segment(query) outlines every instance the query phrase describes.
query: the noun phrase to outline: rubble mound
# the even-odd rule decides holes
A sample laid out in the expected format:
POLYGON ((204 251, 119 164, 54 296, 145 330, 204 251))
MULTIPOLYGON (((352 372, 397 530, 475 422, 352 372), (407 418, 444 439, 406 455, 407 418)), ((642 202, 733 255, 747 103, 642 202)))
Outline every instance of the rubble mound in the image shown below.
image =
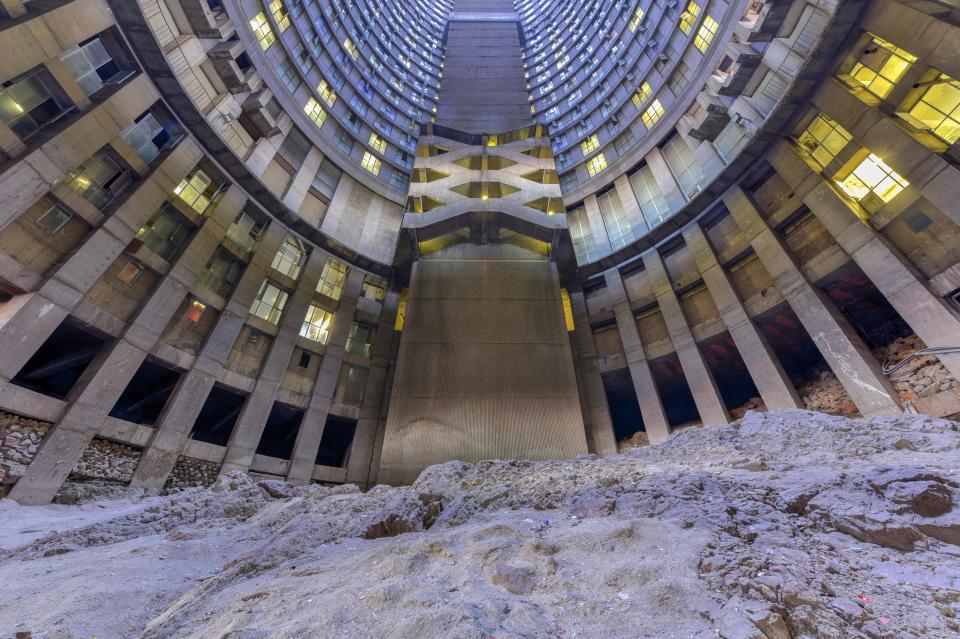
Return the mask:
POLYGON ((172 495, 30 509, 0 500, 0 579, 17 587, 0 590, 0 627, 40 638, 99 637, 258 639, 306 637, 566 637, 738 639, 930 639, 955 637, 960 630, 960 433, 956 422, 917 415, 860 420, 798 411, 749 412, 733 425, 681 430, 662 443, 601 459, 591 456, 556 462, 501 461, 451 462, 429 468, 410 487, 293 486, 277 481, 256 481, 240 473, 225 475, 209 488, 188 488, 172 495))

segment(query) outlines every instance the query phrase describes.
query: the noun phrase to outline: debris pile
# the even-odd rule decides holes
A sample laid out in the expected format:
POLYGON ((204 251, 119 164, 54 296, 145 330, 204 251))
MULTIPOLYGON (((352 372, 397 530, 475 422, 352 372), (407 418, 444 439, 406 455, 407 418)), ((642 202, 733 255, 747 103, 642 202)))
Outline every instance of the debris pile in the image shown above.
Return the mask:
POLYGON ((12 485, 16 483, 24 474, 28 466, 36 454, 40 444, 50 427, 49 423, 28 418, 5 412, 0 412, 0 497, 5 496, 12 485))
MULTIPOLYGON (((923 355, 911 360, 889 375, 889 379, 900 395, 901 400, 912 400, 919 397, 926 398, 940 392, 950 391, 957 388, 957 381, 934 355, 923 355)), ((886 347, 875 351, 875 355, 885 368, 889 368, 906 359, 915 352, 926 348, 925 343, 916 334, 896 339, 886 347)))

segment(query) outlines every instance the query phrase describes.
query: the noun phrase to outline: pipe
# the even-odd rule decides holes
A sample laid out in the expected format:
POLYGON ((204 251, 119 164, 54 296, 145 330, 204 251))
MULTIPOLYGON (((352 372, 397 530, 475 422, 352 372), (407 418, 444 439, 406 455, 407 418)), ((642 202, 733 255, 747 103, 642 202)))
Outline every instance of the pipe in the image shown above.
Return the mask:
POLYGON ((960 346, 945 346, 943 347, 936 347, 921 349, 911 354, 892 367, 882 366, 882 372, 886 375, 891 375, 912 360, 925 355, 935 355, 956 353, 960 353, 960 346))

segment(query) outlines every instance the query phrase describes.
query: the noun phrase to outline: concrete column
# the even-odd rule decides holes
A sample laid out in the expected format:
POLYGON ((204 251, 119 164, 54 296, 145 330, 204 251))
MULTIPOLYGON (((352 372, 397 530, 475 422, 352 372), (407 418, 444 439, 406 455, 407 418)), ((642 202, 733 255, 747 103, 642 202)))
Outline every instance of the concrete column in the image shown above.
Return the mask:
POLYGON ((310 256, 279 323, 278 330, 266 359, 260 369, 254 389, 245 403, 229 442, 221 473, 236 470, 248 470, 251 465, 283 378, 291 359, 299 332, 317 287, 327 255, 319 250, 314 250, 310 256))
POLYGON ((616 268, 605 271, 604 276, 613 306, 619 333, 639 404, 646 432, 651 443, 659 443, 669 436, 669 426, 659 393, 654 381, 650 367, 646 357, 634 316, 619 272, 616 268))
POLYGON ((23 504, 45 504, 51 501, 94 437, 100 430, 109 413, 159 338, 213 252, 229 221, 215 212, 196 233, 177 261, 147 300, 119 340, 109 347, 88 366, 68 400, 73 400, 64 415, 51 429, 25 475, 11 490, 11 497, 23 504))
POLYGON ((762 218, 747 194, 737 186, 726 193, 723 200, 779 289, 856 405, 864 416, 898 415, 901 411, 897 395, 867 347, 835 306, 824 294, 809 283, 780 240, 762 218))
POLYGON ((26 10, 22 1, 23 0, 0 0, 0 17, 4 17, 10 19, 15 19, 25 14, 26 10))
POLYGON ((599 255, 606 255, 610 253, 612 249, 606 229, 605 223, 602 216, 596 195, 591 195, 584 199, 584 206, 586 210, 591 229, 599 255))
POLYGON ((315 178, 324 157, 317 147, 312 147, 303 163, 297 170, 283 198, 283 203, 295 212, 299 210, 303 203, 307 193, 315 178))
POLYGON ((614 183, 617 193, 627 217, 636 237, 637 229, 643 230, 648 228, 647 224, 632 187, 626 174, 617 178, 614 183))
POLYGON ((595 453, 602 456, 617 454, 616 441, 608 404, 599 367, 598 357, 583 290, 568 290, 573 313, 575 330, 573 334, 577 359, 576 364, 582 387, 581 400, 585 423, 591 434, 595 453))
MULTIPOLYGON (((813 187, 797 193, 842 249, 850 256, 901 316, 928 346, 960 346, 960 319, 943 301, 931 291, 902 254, 888 244, 884 238, 861 220, 852 206, 825 181, 818 176, 784 143, 778 153, 771 155, 771 163, 793 188, 798 189, 805 183, 813 187)), ((937 356, 956 378, 960 380, 960 354, 937 356)))
POLYGON ((362 286, 364 272, 357 269, 349 269, 339 306, 336 311, 330 337, 314 387, 310 402, 299 431, 287 478, 290 483, 305 484, 310 482, 328 414, 336 388, 343 357, 346 342, 356 309, 357 302, 362 286))
POLYGON ((769 409, 798 408, 803 406, 801 399, 762 332, 757 327, 747 313, 731 282, 729 274, 718 262, 716 254, 704 232, 698 224, 694 223, 683 230, 684 237, 695 258, 697 267, 740 354, 765 404, 769 409))
POLYGON ((693 336, 657 249, 651 249, 642 255, 647 275, 650 279, 662 314, 667 326, 684 374, 688 383, 701 419, 704 425, 727 424, 731 419, 724 404, 714 379, 693 336))
MULTIPOLYGON (((234 344, 245 323, 250 308, 275 254, 286 236, 286 231, 275 224, 266 229, 251 262, 246 268, 232 295, 191 368, 183 377, 174 395, 168 403, 158 422, 155 435, 142 456, 130 485, 153 491, 161 490, 187 444, 189 434, 215 382, 223 377, 227 360, 234 344)), ((242 200, 239 205, 231 208, 225 215, 234 218, 244 204, 242 200)), ((217 209, 226 203, 222 200, 217 209)))
POLYGON ((670 211, 675 211, 685 203, 686 199, 671 171, 660 149, 654 148, 647 155, 645 159, 653 174, 662 194, 666 200, 670 211))
POLYGON ((400 296, 399 291, 389 291, 384 299, 374 342, 372 362, 366 385, 356 430, 347 465, 347 482, 367 486, 375 475, 371 473, 372 459, 385 392, 385 386, 388 375, 389 361, 393 348, 395 333, 394 328, 400 296))

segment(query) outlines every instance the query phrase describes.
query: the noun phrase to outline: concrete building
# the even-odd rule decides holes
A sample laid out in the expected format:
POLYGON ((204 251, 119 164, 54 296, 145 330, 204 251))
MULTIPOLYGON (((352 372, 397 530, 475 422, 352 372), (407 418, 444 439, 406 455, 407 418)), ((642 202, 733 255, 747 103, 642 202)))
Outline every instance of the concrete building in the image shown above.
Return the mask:
POLYGON ((238 470, 297 482, 404 483, 435 462, 497 458, 547 459, 617 452, 617 442, 642 431, 655 443, 684 425, 725 423, 746 409, 802 407, 874 417, 912 410, 939 415, 960 414, 960 151, 960 13, 950 0, 356 0, 0 0, 0 391, 0 491, 27 505, 51 502, 65 482, 101 479, 157 491, 212 481, 220 471, 238 470))

